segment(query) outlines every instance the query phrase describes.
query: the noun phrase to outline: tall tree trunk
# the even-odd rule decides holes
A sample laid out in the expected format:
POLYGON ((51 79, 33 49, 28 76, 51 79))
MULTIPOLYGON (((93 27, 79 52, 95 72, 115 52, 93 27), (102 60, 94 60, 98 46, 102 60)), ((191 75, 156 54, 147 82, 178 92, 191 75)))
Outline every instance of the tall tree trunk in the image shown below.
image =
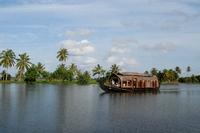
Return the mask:
POLYGON ((6 76, 6 82, 7 80, 8 73, 8 69, 7 67, 6 76))

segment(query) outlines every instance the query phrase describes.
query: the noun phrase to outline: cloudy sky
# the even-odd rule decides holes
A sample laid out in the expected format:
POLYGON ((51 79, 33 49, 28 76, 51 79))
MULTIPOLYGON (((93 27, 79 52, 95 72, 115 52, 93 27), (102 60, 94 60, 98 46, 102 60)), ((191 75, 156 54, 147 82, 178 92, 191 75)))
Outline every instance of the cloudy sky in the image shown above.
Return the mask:
MULTIPOLYGON (((140 72, 149 71, 154 67, 159 70, 168 69, 173 69, 178 65, 182 71, 182 76, 187 76, 186 67, 190 66, 191 70, 190 74, 196 75, 200 74, 200 0, 0 0, 0 52, 3 50, 12 49, 17 56, 26 52, 31 58, 31 62, 35 63, 42 62, 45 66, 47 71, 53 72, 56 68, 58 64, 61 64, 56 57, 60 48, 67 48, 69 55, 66 65, 74 63, 83 71, 88 70, 92 74, 92 69, 99 63, 104 69, 109 70, 111 65, 115 64, 119 65, 122 71, 127 71, 140 72)), ((8 71, 14 76, 17 71, 14 67, 8 71)), ((0 67, 1 71, 5 68, 0 67)))

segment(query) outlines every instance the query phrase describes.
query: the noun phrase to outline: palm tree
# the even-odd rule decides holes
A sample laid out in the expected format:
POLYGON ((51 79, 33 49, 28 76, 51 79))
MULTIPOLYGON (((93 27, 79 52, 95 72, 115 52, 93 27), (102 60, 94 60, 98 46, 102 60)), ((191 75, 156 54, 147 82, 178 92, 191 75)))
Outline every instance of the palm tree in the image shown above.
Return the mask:
POLYGON ((58 56, 57 54, 57 58, 59 58, 59 61, 62 61, 62 63, 66 61, 67 58, 68 60, 68 54, 69 56, 67 49, 63 48, 61 48, 60 51, 57 52, 58 56))
POLYGON ((14 66, 15 62, 15 53, 10 49, 5 50, 7 51, 3 50, 0 54, 0 60, 1 58, 0 62, 0 66, 4 65, 2 66, 5 68, 7 68, 6 79, 7 81, 8 71, 8 67, 10 67, 14 66))
POLYGON ((17 61, 16 68, 19 68, 19 77, 21 80, 24 70, 25 72, 25 68, 26 70, 31 67, 29 66, 33 63, 29 62, 30 59, 28 54, 27 56, 25 52, 24 54, 19 54, 19 57, 21 58, 17 58, 16 61, 17 61))
POLYGON ((168 81, 169 77, 169 73, 167 69, 164 69, 163 71, 163 75, 164 81, 168 81))
POLYGON ((98 80, 102 74, 103 76, 106 71, 103 69, 103 67, 98 64, 96 64, 98 65, 94 67, 92 71, 93 71, 93 75, 94 77, 97 73, 98 75, 98 80))
POLYGON ((165 81, 169 81, 168 82, 177 80, 178 79, 178 75, 177 72, 172 69, 166 70, 168 69, 164 69, 163 72, 163 74, 162 74, 165 81))
POLYGON ((149 72, 153 75, 157 76, 157 69, 156 68, 152 68, 151 72, 149 72))
POLYGON ((119 64, 118 66, 115 64, 110 67, 111 68, 110 72, 111 70, 111 73, 117 74, 117 72, 118 74, 121 69, 119 68, 119 64))
POLYGON ((175 79, 175 74, 173 69, 169 69, 168 73, 169 79, 170 81, 174 81, 175 79))
POLYGON ((144 74, 149 74, 149 72, 147 71, 145 71, 144 74))
POLYGON ((2 77, 0 78, 3 80, 5 80, 6 75, 6 71, 4 70, 0 73, 2 77))
POLYGON ((187 69, 188 75, 187 75, 188 77, 189 73, 191 70, 190 66, 188 66, 187 69))
POLYGON ((39 74, 40 77, 42 73, 45 69, 44 65, 40 62, 39 61, 36 67, 37 67, 37 70, 39 74))
POLYGON ((75 76, 76 74, 77 76, 77 69, 78 71, 77 67, 78 66, 73 63, 70 63, 72 64, 69 66, 69 71, 73 72, 75 76))
POLYGON ((181 74, 181 69, 177 66, 176 65, 175 71, 179 74, 181 74))
POLYGON ((82 71, 81 70, 77 70, 76 74, 77 72, 76 78, 80 77, 82 75, 82 71))
POLYGON ((85 71, 84 74, 88 80, 88 82, 91 78, 90 73, 87 71, 85 71))

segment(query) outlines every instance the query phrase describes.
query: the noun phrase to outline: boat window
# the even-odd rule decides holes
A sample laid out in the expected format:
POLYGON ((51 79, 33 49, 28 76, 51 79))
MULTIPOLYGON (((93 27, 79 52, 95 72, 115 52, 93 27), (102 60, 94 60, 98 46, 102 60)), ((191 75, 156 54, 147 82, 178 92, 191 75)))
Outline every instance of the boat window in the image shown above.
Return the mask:
POLYGON ((131 80, 127 80, 123 81, 123 86, 131 86, 132 82, 131 80))
POLYGON ((137 78, 134 78, 133 81, 133 87, 136 88, 137 86, 137 78))
POLYGON ((139 87, 142 88, 143 86, 143 81, 141 79, 139 82, 139 87))
POLYGON ((155 87, 154 81, 152 81, 152 87, 155 87))
POLYGON ((144 83, 143 87, 144 86, 145 89, 147 86, 147 81, 145 79, 144 83))

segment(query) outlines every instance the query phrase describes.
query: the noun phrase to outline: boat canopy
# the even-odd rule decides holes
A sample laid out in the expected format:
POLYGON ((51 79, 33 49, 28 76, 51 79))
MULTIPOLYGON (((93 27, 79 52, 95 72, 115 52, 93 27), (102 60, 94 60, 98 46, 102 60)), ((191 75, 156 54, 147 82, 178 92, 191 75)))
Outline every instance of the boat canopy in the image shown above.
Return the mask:
POLYGON ((109 79, 110 82, 112 79, 117 79, 117 78, 121 80, 122 81, 129 80, 133 80, 134 78, 138 78, 142 80, 142 79, 146 80, 144 79, 153 80, 157 80, 157 77, 156 76, 152 76, 148 74, 145 74, 133 72, 120 72, 122 73, 113 74, 115 73, 111 74, 111 75, 109 79))

